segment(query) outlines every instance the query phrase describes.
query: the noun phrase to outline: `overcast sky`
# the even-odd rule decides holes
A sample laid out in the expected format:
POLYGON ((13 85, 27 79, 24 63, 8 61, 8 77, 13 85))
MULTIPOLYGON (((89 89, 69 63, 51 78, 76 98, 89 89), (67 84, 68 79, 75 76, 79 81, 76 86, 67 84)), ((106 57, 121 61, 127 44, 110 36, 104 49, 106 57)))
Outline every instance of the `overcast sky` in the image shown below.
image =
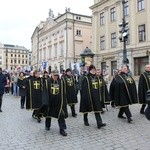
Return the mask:
POLYGON ((92 15, 92 11, 88 8, 93 5, 93 1, 95 0, 2 0, 0 3, 0 42, 4 44, 11 44, 16 45, 23 46, 29 49, 31 49, 31 37, 33 32, 36 27, 40 22, 41 21, 45 21, 48 16, 49 10, 50 9, 52 9, 55 16, 57 16, 58 12, 61 13, 65 13, 65 9, 66 7, 71 9, 71 12, 86 15, 92 15))

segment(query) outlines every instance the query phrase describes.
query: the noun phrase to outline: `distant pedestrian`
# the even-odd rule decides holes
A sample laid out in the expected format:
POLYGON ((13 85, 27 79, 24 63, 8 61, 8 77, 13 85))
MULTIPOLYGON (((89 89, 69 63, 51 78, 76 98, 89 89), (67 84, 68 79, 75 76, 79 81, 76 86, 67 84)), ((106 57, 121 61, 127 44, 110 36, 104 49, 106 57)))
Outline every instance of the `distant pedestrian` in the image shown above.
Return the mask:
POLYGON ((2 105, 2 101, 5 87, 6 81, 6 76, 2 74, 2 68, 0 68, 0 112, 2 112, 2 108, 1 110, 2 105))
POLYGON ((19 96, 21 96, 21 101, 20 99, 21 105, 21 109, 25 108, 24 107, 26 96, 27 84, 27 80, 25 74, 22 72, 20 72, 19 77, 17 83, 18 88, 19 86, 19 96))

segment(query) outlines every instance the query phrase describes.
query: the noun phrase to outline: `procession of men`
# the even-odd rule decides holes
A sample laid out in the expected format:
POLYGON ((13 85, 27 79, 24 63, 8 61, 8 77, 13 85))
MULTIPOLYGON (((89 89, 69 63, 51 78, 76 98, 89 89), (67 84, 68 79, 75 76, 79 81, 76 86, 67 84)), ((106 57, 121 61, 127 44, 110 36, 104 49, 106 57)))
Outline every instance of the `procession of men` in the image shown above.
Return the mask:
MULTIPOLYGON (((88 67, 88 70, 83 70, 77 77, 70 68, 66 69, 62 76, 57 70, 53 70, 49 75, 45 69, 42 75, 38 70, 31 71, 29 76, 26 78, 22 72, 19 73, 18 80, 16 81, 17 85, 20 89, 19 94, 21 97, 20 104, 21 102, 21 109, 23 109, 25 104, 27 110, 33 110, 31 115, 39 124, 41 121, 41 119, 45 118, 45 130, 50 131, 52 118, 54 118, 58 120, 59 131, 62 136, 67 136, 67 124, 65 120, 69 116, 67 107, 69 106, 71 111, 71 115, 75 120, 78 115, 77 108, 76 104, 79 103, 79 112, 83 114, 83 124, 86 126, 90 126, 88 115, 90 113, 94 113, 98 130, 105 126, 107 121, 102 119, 101 114, 105 114, 105 110, 107 110, 107 105, 111 104, 111 106, 115 108, 119 108, 118 117, 120 119, 127 120, 127 123, 131 123, 133 121, 132 116, 130 109, 130 105, 135 104, 142 104, 139 113, 145 114, 147 119, 149 119, 149 108, 150 108, 148 100, 150 100, 150 65, 146 65, 144 71, 139 78, 138 89, 132 76, 128 73, 128 69, 127 65, 122 65, 116 72, 114 77, 110 83, 110 89, 107 83, 103 78, 101 71, 93 65, 88 67), (21 89, 26 93, 22 95, 21 89)), ((0 90, 0 112, 2 112, 2 98, 4 93, 4 89, 6 80, 2 73, 2 69, 0 69, 0 83, 1 81, 0 90)))

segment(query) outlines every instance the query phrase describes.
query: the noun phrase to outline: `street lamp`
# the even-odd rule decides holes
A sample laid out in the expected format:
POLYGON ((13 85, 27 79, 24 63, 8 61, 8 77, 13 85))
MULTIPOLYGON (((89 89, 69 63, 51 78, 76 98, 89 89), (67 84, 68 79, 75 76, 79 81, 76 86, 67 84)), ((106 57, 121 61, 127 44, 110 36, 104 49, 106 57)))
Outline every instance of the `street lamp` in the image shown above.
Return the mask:
POLYGON ((123 16, 122 21, 119 25, 120 28, 119 33, 121 33, 121 36, 119 38, 120 42, 123 42, 123 63, 125 64, 129 63, 128 59, 127 58, 126 43, 128 38, 128 29, 129 31, 128 25, 128 21, 125 20, 125 13, 124 4, 127 2, 125 0, 121 0, 122 2, 123 16))

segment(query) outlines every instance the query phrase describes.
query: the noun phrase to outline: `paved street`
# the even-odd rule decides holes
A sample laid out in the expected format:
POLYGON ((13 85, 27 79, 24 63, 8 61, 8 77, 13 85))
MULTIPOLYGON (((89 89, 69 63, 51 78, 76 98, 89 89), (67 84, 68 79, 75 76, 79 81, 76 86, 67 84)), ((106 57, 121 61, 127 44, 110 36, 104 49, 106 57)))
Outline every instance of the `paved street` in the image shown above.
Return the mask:
MULTIPOLYGON (((118 110, 108 106, 108 111, 102 115, 103 121, 108 124, 105 128, 97 129, 94 115, 92 114, 89 115, 89 119, 90 127, 83 126, 82 114, 78 114, 77 118, 72 118, 70 114, 70 108, 69 111, 69 117, 66 121, 68 129, 67 128, 68 137, 63 137, 59 134, 59 130, 57 120, 53 118, 51 129, 50 131, 45 131, 44 117, 41 123, 37 123, 31 116, 32 112, 28 111, 24 109, 20 109, 20 98, 16 98, 11 95, 4 95, 2 108, 3 112, 0 115, 0 150, 58 150, 56 149, 63 150, 150 150, 150 123, 143 115, 139 114, 140 105, 133 105, 130 107, 133 115, 133 123, 129 124, 124 120, 118 119, 117 116, 118 110)), ((78 105, 76 107, 78 110, 78 105)))

